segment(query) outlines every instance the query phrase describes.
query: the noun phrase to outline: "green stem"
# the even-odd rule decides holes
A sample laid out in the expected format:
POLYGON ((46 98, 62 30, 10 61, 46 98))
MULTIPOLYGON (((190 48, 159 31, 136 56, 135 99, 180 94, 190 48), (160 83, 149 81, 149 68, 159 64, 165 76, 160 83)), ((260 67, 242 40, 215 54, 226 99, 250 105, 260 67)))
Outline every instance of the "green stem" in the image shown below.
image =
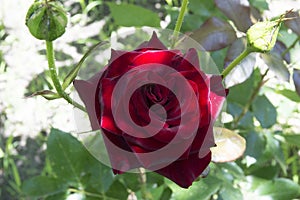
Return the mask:
POLYGON ((269 70, 268 68, 265 73, 262 75, 260 80, 258 84, 254 89, 249 100, 244 107, 240 115, 234 120, 233 127, 234 129, 238 127, 237 126, 239 122, 245 115, 249 110, 250 107, 256 98, 259 93, 259 92, 261 88, 267 81, 268 80, 264 80, 264 79, 267 74, 269 70))
POLYGON ((139 168, 139 178, 141 186, 141 190, 142 198, 144 200, 151 200, 153 199, 151 193, 150 194, 147 190, 146 180, 147 182, 146 178, 145 169, 141 168, 139 168))
POLYGON ((117 199, 105 196, 106 195, 100 194, 99 194, 88 192, 84 190, 80 190, 73 188, 69 188, 68 191, 70 192, 84 194, 86 196, 94 197, 99 199, 103 199, 104 198, 108 200, 117 200, 117 199))
POLYGON ((252 52, 254 51, 250 50, 252 49, 246 48, 243 52, 228 65, 221 74, 223 76, 223 80, 234 68, 235 67, 246 57, 252 52))
POLYGON ((298 37, 297 37, 293 43, 286 49, 284 49, 286 50, 282 52, 281 56, 284 57, 295 45, 299 42, 300 38, 300 36, 298 37))
POLYGON ((79 109, 85 112, 86 112, 86 110, 83 106, 76 102, 72 100, 68 94, 63 90, 59 80, 58 77, 55 64, 55 58, 54 54, 53 43, 50 41, 46 41, 46 46, 48 65, 52 81, 57 92, 59 96, 63 98, 69 103, 73 105, 79 109))
POLYGON ((178 38, 179 32, 180 32, 184 17, 187 7, 188 3, 188 0, 183 0, 182 5, 180 9, 180 11, 175 27, 172 38, 172 43, 171 48, 173 48, 174 47, 176 42, 178 38))

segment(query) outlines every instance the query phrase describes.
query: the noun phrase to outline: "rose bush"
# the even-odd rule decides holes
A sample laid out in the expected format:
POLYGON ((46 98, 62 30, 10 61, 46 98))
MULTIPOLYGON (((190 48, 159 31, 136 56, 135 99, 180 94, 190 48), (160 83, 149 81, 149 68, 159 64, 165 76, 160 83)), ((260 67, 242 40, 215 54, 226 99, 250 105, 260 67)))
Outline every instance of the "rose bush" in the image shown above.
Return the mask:
POLYGON ((168 50, 154 33, 149 42, 145 42, 133 51, 112 51, 111 59, 105 68, 87 81, 81 80, 75 80, 74 85, 86 107, 93 130, 101 129, 112 167, 115 174, 122 173, 138 167, 143 167, 149 170, 154 171, 172 180, 182 187, 187 188, 203 171, 211 161, 210 147, 215 145, 213 137, 213 125, 226 96, 226 92, 222 85, 222 77, 209 75, 201 71, 196 49, 190 49, 184 54, 178 50, 168 50))

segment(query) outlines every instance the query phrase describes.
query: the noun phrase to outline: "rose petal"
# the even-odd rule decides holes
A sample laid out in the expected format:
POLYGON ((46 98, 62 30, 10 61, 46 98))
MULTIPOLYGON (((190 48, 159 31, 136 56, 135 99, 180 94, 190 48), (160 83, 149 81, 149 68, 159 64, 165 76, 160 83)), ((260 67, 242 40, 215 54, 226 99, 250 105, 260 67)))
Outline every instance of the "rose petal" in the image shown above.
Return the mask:
POLYGON ((193 181, 198 178, 208 165, 210 163, 211 157, 211 153, 210 153, 205 156, 206 157, 199 159, 198 154, 194 154, 190 155, 188 159, 176 161, 164 168, 157 170, 156 172, 168 178, 176 183, 180 186, 184 188, 187 188, 192 185, 193 181))
POLYGON ((148 50, 146 51, 141 53, 137 56, 136 56, 132 62, 134 66, 138 66, 148 64, 159 64, 169 66, 171 66, 172 59, 180 52, 178 51, 172 50, 174 51, 164 50, 148 50))
POLYGON ((209 77, 210 85, 210 92, 209 97, 211 102, 212 108, 211 115, 212 113, 212 121, 214 122, 219 114, 221 110, 226 97, 228 92, 229 91, 225 89, 222 84, 222 78, 221 76, 213 75, 209 77))
POLYGON ((91 124, 92 130, 99 130, 100 128, 99 121, 97 115, 97 110, 100 110, 99 105, 98 103, 95 103, 95 96, 97 89, 97 85, 102 76, 103 73, 105 69, 103 69, 98 73, 88 80, 87 81, 81 80, 74 80, 73 84, 84 104, 88 113, 89 119, 91 124))
POLYGON ((147 48, 147 49, 151 48, 161 50, 167 50, 167 49, 163 43, 158 39, 156 32, 153 31, 153 33, 151 39, 148 41, 143 42, 136 50, 144 49, 147 48))
POLYGON ((122 136, 119 136, 106 130, 103 130, 104 136, 103 136, 106 148, 107 149, 113 171, 116 174, 120 174, 135 168, 141 167, 141 165, 137 158, 135 157, 133 153, 128 154, 126 153, 119 153, 123 151, 126 152, 132 152, 132 151, 127 142, 122 136))

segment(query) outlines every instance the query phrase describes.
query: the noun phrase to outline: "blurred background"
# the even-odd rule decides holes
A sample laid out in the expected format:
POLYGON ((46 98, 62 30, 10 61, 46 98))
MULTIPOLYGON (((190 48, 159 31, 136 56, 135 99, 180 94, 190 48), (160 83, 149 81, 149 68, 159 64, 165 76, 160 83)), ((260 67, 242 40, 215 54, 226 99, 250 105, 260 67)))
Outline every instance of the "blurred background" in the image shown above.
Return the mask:
MULTIPOLYGON (((293 21, 287 21, 281 27, 276 47, 270 55, 254 54, 247 59, 225 80, 227 87, 231 87, 226 107, 221 117, 225 127, 236 132, 246 140, 246 150, 241 158, 234 162, 212 163, 210 175, 206 178, 195 183, 188 190, 182 189, 167 180, 152 174, 148 176, 147 186, 153 195, 151 199, 225 199, 283 199, 300 199, 300 96, 300 73, 296 69, 300 69, 300 22, 295 13, 293 21)), ((0 199, 114 199, 141 199, 138 176, 125 175, 118 178, 126 196, 113 196, 121 189, 114 184, 115 177, 111 175, 103 182, 112 182, 105 191, 94 191, 101 196, 93 197, 87 193, 77 192, 69 188, 60 196, 53 196, 54 193, 36 194, 30 190, 28 180, 41 174, 46 175, 51 174, 51 167, 46 154, 47 140, 51 127, 74 134, 77 130, 74 118, 73 107, 61 99, 49 101, 40 96, 28 97, 37 91, 52 88, 51 81, 48 75, 45 54, 45 43, 31 36, 25 24, 26 13, 33 1, 9 0, 0 0, 0 199)), ((181 3, 181 0, 120 0, 116 1, 96 0, 63 0, 61 2, 68 13, 69 22, 65 34, 54 42, 59 75, 63 78, 71 67, 75 65, 90 47, 100 41, 108 40, 115 35, 144 26, 173 29, 176 21, 181 3), (124 7, 117 7, 120 3, 124 7)), ((277 17, 292 9, 296 14, 300 6, 300 0, 231 0, 224 6, 221 1, 199 0, 190 0, 188 9, 181 32, 189 34, 206 49, 220 71, 245 48, 245 32, 253 23, 277 17), (213 21, 209 21, 213 16, 222 22, 218 27, 213 21), (220 35, 213 35, 216 31, 220 35)), ((92 58, 83 65, 88 66, 95 64, 92 58)))

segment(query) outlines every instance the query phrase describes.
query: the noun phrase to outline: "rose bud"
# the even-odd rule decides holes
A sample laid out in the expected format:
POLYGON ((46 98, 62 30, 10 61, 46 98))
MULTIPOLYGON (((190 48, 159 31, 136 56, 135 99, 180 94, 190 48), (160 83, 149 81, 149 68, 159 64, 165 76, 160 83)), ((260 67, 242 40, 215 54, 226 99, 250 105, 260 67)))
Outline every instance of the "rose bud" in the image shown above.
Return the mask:
POLYGON ((168 50, 154 33, 149 42, 145 42, 133 51, 112 51, 111 59, 105 68, 88 80, 75 80, 74 85, 86 107, 93 130, 102 130, 102 134, 109 156, 113 173, 118 174, 140 167, 156 172, 170 179, 182 187, 187 188, 196 180, 207 167, 211 160, 211 154, 210 147, 215 145, 212 131, 213 125, 225 99, 226 93, 222 85, 222 77, 205 74, 200 68, 197 51, 191 48, 184 54, 178 50, 168 50))

